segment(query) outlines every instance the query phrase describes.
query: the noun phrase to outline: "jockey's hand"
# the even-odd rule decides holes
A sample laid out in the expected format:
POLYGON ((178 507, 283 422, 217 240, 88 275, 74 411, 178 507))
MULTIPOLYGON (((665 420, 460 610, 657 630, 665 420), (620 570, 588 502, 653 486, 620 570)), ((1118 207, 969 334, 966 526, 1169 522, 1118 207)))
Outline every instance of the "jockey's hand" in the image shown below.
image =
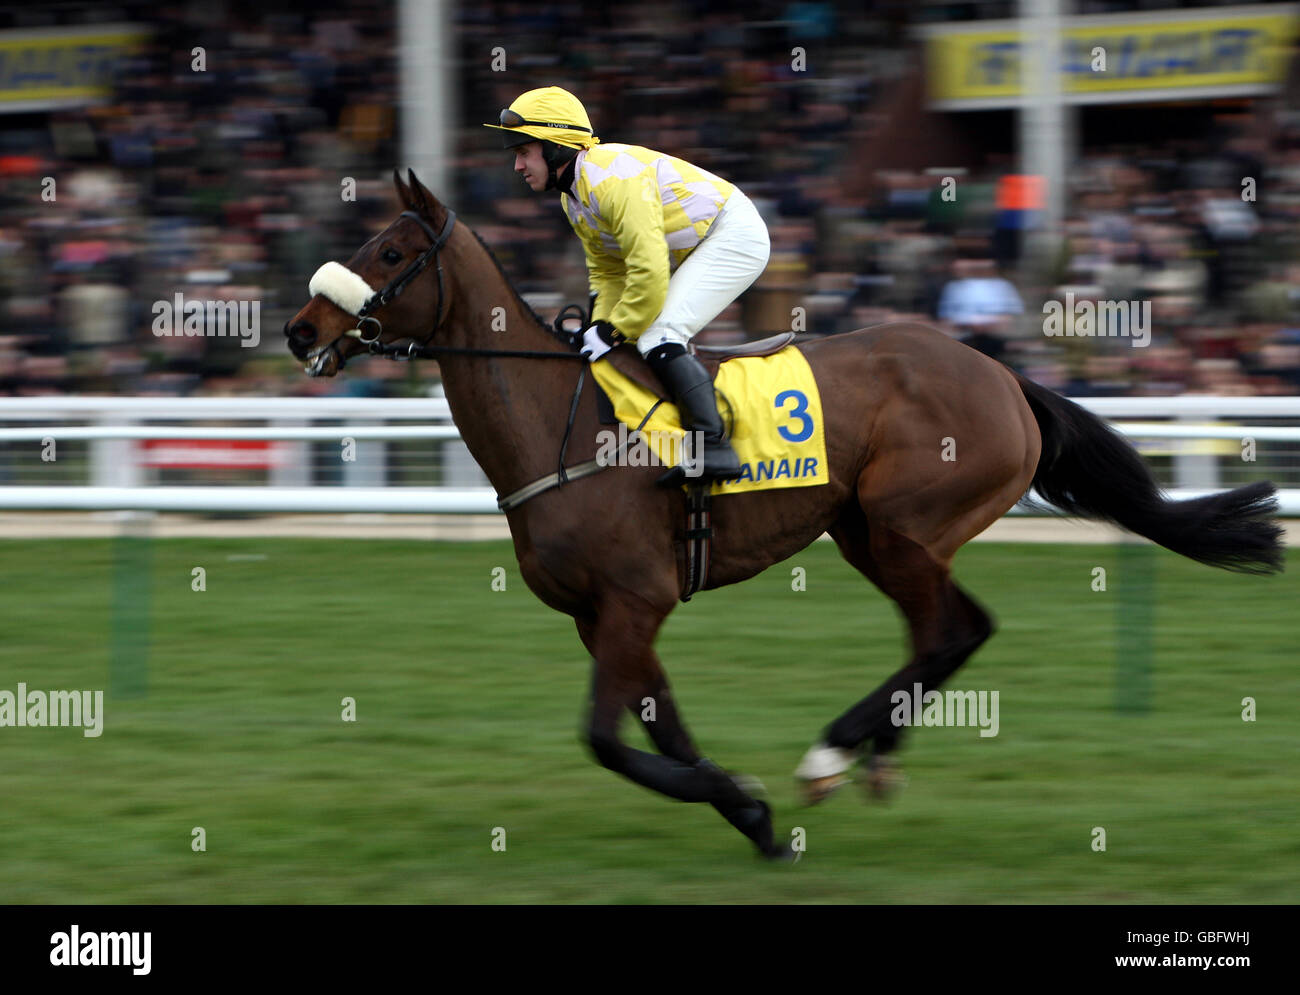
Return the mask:
POLYGON ((584 332, 583 344, 579 352, 590 362, 594 362, 602 357, 622 341, 622 337, 610 322, 601 320, 595 323, 584 332))

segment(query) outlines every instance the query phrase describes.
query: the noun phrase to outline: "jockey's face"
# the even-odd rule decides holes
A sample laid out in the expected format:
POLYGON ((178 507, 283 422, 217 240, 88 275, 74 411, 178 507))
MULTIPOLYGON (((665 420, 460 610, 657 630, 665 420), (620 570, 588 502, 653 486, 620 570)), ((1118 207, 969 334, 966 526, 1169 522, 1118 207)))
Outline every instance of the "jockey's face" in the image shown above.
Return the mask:
POLYGON ((534 192, 544 191, 548 180, 548 168, 543 158, 541 143, 535 141, 516 148, 514 169, 534 192))

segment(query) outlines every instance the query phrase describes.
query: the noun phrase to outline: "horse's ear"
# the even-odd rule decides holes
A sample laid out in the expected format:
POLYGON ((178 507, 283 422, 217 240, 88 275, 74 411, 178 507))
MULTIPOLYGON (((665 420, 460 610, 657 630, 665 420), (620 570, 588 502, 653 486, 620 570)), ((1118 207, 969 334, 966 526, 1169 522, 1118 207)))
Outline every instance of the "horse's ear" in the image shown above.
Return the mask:
POLYGON ((409 188, 402 180, 398 169, 394 168, 393 173, 393 178, 398 195, 404 209, 414 209, 411 192, 409 188))
POLYGON ((438 200, 419 180, 413 170, 408 168, 409 191, 411 202, 408 206, 424 215, 436 228, 440 228, 446 221, 446 208, 438 200))

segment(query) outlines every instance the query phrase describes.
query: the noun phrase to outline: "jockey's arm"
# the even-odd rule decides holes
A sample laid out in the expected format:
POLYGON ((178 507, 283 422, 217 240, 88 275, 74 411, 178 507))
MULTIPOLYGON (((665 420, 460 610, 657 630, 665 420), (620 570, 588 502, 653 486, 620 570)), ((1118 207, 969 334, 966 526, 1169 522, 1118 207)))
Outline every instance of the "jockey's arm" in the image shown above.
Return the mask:
POLYGON ((610 186, 608 193, 602 187, 602 205, 614 236, 623 252, 621 293, 613 293, 604 288, 591 287, 598 295, 594 320, 607 320, 628 339, 637 339, 661 313, 666 299, 669 280, 669 255, 665 241, 663 207, 654 174, 647 172, 610 186))
POLYGON ((610 316, 623 295, 625 273, 622 261, 604 251, 600 244, 599 235, 593 232, 589 238, 584 234, 581 238, 587 263, 590 293, 593 299, 590 318, 591 322, 610 320, 610 316))

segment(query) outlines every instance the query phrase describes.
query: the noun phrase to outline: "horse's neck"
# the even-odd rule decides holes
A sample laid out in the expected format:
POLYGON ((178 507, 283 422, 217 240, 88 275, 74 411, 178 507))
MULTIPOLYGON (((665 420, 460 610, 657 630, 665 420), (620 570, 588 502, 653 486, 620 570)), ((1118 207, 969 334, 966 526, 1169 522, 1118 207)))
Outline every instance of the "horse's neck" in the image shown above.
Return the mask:
MULTIPOLYGON (((554 472, 580 363, 572 361, 447 354, 439 359, 444 389, 454 419, 469 450, 500 495, 554 472)), ((459 279, 449 273, 449 295, 455 303, 448 315, 446 344, 463 348, 542 351, 562 354, 567 351, 557 339, 540 326, 504 280, 481 246, 475 245, 456 259, 459 279)))

